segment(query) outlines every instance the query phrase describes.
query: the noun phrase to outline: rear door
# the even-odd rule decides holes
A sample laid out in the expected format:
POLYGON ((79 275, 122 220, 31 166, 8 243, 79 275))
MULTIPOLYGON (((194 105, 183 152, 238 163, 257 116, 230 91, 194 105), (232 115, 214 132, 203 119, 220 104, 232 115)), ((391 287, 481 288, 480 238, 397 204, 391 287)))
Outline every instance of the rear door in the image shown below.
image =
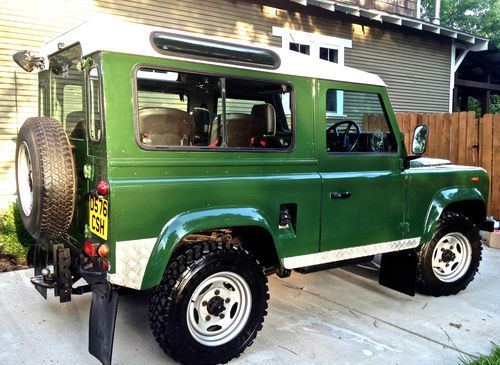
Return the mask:
POLYGON ((404 176, 400 167, 400 156, 398 152, 398 144, 383 103, 382 89, 372 87, 345 85, 319 80, 318 87, 319 98, 317 105, 320 169, 322 184, 321 251, 326 251, 352 248, 352 250, 341 250, 336 260, 375 254, 378 249, 386 249, 402 238, 402 226, 404 211, 404 176), (362 245, 379 244, 366 251, 362 245))

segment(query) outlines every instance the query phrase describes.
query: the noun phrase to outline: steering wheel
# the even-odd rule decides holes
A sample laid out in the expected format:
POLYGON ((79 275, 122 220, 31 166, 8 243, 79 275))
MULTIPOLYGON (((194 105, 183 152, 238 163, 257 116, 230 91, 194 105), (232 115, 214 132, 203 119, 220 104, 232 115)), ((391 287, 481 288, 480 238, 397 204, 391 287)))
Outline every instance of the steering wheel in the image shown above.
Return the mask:
POLYGON ((327 138, 327 144, 330 151, 351 152, 354 148, 359 140, 360 134, 360 129, 359 125, 355 122, 351 120, 345 120, 336 123, 331 126, 327 129, 327 137, 333 134, 333 139, 327 138), (355 135, 354 139, 352 142, 349 136, 350 129, 354 129, 355 135), (340 134, 338 130, 338 126, 346 125, 345 130, 340 134))

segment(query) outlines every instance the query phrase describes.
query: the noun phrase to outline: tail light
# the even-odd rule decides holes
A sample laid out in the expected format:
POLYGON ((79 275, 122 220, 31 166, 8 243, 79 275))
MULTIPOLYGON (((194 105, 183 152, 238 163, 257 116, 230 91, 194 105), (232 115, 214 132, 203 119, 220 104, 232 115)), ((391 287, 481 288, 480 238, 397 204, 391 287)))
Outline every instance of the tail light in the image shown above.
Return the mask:
POLYGON ((104 196, 109 194, 109 185, 107 181, 108 180, 102 180, 97 184, 96 189, 99 195, 103 195, 104 196))
POLYGON ((87 239, 86 238, 84 245, 84 250, 87 255, 93 257, 97 256, 99 244, 94 243, 91 241, 87 239))
POLYGON ((109 247, 105 244, 101 244, 98 248, 98 250, 97 251, 99 256, 103 258, 108 256, 109 254, 109 247))

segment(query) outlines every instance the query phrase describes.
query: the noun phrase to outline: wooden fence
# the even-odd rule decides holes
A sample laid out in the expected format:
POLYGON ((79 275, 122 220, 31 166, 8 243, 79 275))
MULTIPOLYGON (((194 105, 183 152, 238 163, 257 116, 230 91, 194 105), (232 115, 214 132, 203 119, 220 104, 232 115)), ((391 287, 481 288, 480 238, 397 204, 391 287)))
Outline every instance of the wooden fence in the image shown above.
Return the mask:
POLYGON ((473 112, 461 112, 459 113, 420 114, 414 113, 396 113, 397 122, 400 128, 405 134, 405 143, 407 151, 411 151, 410 143, 416 126, 425 124, 429 126, 428 144, 425 156, 447 159, 456 164, 480 166, 488 171, 490 178, 490 191, 489 214, 495 216, 496 219, 500 219, 500 114, 487 114, 478 120, 473 112))

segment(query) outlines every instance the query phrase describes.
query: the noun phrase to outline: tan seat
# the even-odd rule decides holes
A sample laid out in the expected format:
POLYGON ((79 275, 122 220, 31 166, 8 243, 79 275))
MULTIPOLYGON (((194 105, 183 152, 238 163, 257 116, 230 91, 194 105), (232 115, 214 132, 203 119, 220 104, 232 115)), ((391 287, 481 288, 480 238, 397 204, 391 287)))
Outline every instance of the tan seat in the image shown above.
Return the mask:
MULTIPOLYGON (((276 128, 276 120, 274 108, 271 104, 264 104, 260 105, 255 105, 252 109, 252 114, 236 113, 230 113, 226 114, 227 128, 227 141, 228 147, 251 147, 252 143, 255 138, 261 138, 267 135, 274 135, 276 128)), ((214 143, 222 134, 222 118, 220 114, 213 121, 210 134, 211 138, 210 142, 214 143)))
POLYGON ((171 146, 188 145, 192 140, 194 129, 192 117, 189 113, 178 109, 155 107, 153 108, 144 108, 139 111, 139 129, 141 137, 141 141, 145 144, 164 146, 171 146))

